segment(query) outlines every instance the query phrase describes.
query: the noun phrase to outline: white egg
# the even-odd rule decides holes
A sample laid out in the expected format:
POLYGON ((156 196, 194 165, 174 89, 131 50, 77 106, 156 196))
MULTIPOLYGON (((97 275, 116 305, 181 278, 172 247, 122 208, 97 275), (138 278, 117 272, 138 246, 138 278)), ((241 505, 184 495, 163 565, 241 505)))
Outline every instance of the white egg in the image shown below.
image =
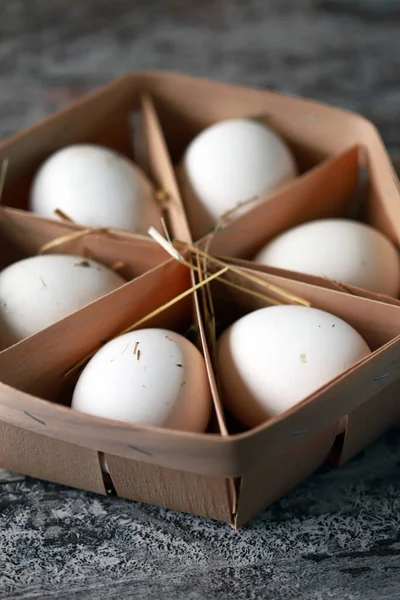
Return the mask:
POLYGON ((0 348, 5 348, 45 328, 125 283, 122 277, 110 269, 93 260, 71 255, 45 255, 31 257, 12 264, 0 273, 0 348))
POLYGON ((204 358, 198 349, 184 337, 167 329, 149 328, 128 333, 112 340, 102 347, 89 362, 81 373, 73 394, 72 405, 73 409, 101 417, 138 424, 157 426, 193 432, 203 432, 206 428, 210 417, 211 405, 211 395, 204 358))
MULTIPOLYGON (((268 127, 254 120, 241 118, 221 121, 205 129, 191 142, 186 150, 179 173, 187 212, 192 231, 196 239, 203 236, 209 228, 214 226, 222 215, 249 200, 266 194, 297 175, 296 165, 291 152, 283 140, 268 127)), ((255 201, 243 206, 234 212, 234 218, 255 206, 255 201)))
POLYGON ((356 330, 340 318, 319 309, 297 306, 275 306, 260 309, 248 314, 236 322, 222 334, 218 342, 218 365, 225 403, 235 417, 249 427, 256 426, 273 416, 283 412, 304 399, 371 352, 368 345, 356 330))
POLYGON ((397 297, 400 289, 400 262, 396 248, 383 234, 368 225, 344 219, 327 219, 309 222, 284 232, 266 245, 255 257, 254 261, 270 266, 325 277, 340 282, 357 286, 370 291, 397 297))
POLYGON ((58 218, 54 210, 59 209, 77 223, 93 227, 110 227, 145 233, 150 225, 158 225, 160 221, 160 213, 154 198, 152 186, 143 172, 129 159, 110 149, 90 144, 78 144, 61 149, 49 157, 38 170, 33 182, 30 199, 30 210, 48 218, 58 218))

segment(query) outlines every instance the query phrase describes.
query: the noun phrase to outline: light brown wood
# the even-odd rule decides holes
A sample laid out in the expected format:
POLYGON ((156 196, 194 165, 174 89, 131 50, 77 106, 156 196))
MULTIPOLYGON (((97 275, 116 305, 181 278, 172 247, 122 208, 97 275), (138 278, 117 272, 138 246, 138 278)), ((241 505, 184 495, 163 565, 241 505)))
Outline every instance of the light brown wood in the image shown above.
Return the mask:
MULTIPOLYGON (((394 401, 400 391, 400 308, 397 302, 333 283, 276 271, 254 273, 349 321, 372 345, 374 353, 289 411, 250 431, 234 432, 224 420, 207 351, 206 355, 220 426, 216 433, 190 434, 108 421, 73 411, 68 406, 68 391, 63 373, 99 344, 190 287, 193 277, 186 267, 171 260, 144 273, 164 258, 149 239, 97 234, 88 237, 84 244, 107 264, 122 255, 140 277, 44 331, 0 353, 0 425, 11 446, 4 465, 13 468, 11 451, 21 461, 17 470, 56 480, 64 443, 69 466, 62 482, 93 489, 98 485, 98 452, 104 452, 112 463, 113 477, 120 494, 230 521, 239 501, 238 525, 317 467, 328 453, 339 421, 348 415, 342 455, 343 461, 398 419, 394 401), (39 445, 43 456, 42 467, 35 462, 39 445), (232 485, 237 478, 243 478, 242 487, 232 485)), ((308 219, 343 214, 357 188, 359 168, 365 157, 369 176, 367 219, 399 244, 400 238, 400 197, 397 178, 380 138, 371 124, 361 117, 309 101, 265 91, 244 88, 160 72, 142 72, 124 77, 0 145, 0 159, 11 159, 3 202, 9 206, 26 207, 28 188, 35 169, 49 153, 71 142, 88 141, 103 143, 131 156, 132 152, 128 121, 133 111, 142 111, 147 148, 147 160, 153 179, 179 199, 172 164, 178 164, 186 145, 200 130, 219 119, 237 116, 260 116, 282 135, 294 151, 302 176, 264 204, 241 217, 216 236, 212 252, 248 257, 279 230, 308 219)), ((9 210, 0 212, 1 248, 11 248, 7 261, 20 253, 33 253, 42 237, 45 242, 57 232, 77 227, 44 220, 26 213, 9 210)), ((213 291, 216 307, 232 317, 265 304, 247 294, 215 283, 213 291)), ((197 319, 196 300, 189 296, 147 324, 183 330, 197 319)), ((176 214, 170 215, 174 235, 191 240, 178 202, 176 214)), ((265 288, 231 273, 231 280, 254 290, 265 288)))
MULTIPOLYGON (((144 462, 195 473, 214 476, 237 477, 262 466, 275 456, 295 449, 303 442, 302 437, 315 434, 326 429, 375 395, 379 395, 389 384, 400 382, 400 308, 299 282, 292 282, 274 276, 273 281, 311 300, 314 305, 331 311, 356 326, 372 345, 385 344, 378 351, 297 406, 254 430, 225 437, 214 434, 190 434, 145 427, 137 427, 96 418, 73 411, 66 407, 39 399, 5 385, 0 386, 0 418, 4 421, 72 443, 122 457, 139 459, 144 462), (45 428, 27 413, 47 423, 45 428), (388 371, 391 376, 382 378, 388 371)), ((89 309, 84 309, 67 318, 58 325, 0 354, 0 379, 7 384, 16 386, 26 392, 48 394, 49 389, 57 390, 62 380, 62 372, 98 343, 100 335, 94 324, 98 322, 102 333, 112 334, 124 318, 116 308, 129 306, 137 315, 148 310, 149 293, 153 295, 152 302, 159 303, 187 285, 188 269, 172 261, 156 269, 118 290, 98 301, 89 309), (134 305, 128 304, 127 289, 136 289, 134 305), (164 280, 159 271, 175 275, 164 280), (182 278, 178 288, 172 289, 172 285, 178 285, 178 274, 182 278), (77 346, 76 330, 82 332, 77 346), (165 280, 171 284, 166 289, 165 280)), ((249 311, 258 304, 251 296, 223 287, 224 298, 239 299, 249 311)), ((184 316, 183 308, 166 315, 178 324, 184 316)), ((191 314, 191 304, 186 305, 187 314, 191 314)))
POLYGON ((125 498, 162 506, 168 508, 224 521, 233 525, 232 506, 232 500, 229 489, 228 479, 195 474, 166 468, 148 464, 135 460, 127 460, 106 454, 106 459, 115 489, 118 495, 125 498))
POLYGON ((41 435, 0 421, 0 434, 1 438, 0 453, 0 464, 3 468, 37 478, 73 487, 82 488, 102 495, 106 494, 97 451, 92 450, 41 435))
POLYGON ((212 236, 209 248, 212 254, 251 258, 269 241, 281 232, 294 226, 315 219, 342 216, 350 204, 358 186, 359 166, 358 162, 359 150, 357 146, 340 155, 324 161, 293 181, 249 211, 231 222, 212 236))
POLYGON ((194 135, 212 123, 222 119, 243 116, 262 116, 289 144, 294 152, 301 171, 305 171, 325 159, 339 154, 356 145, 365 147, 369 177, 368 214, 369 221, 387 234, 399 245, 400 241, 400 218, 399 183, 384 145, 375 127, 361 116, 313 101, 259 89, 248 88, 180 75, 152 71, 137 73, 141 88, 152 94, 173 160, 178 162, 186 145, 194 135))
MULTIPOLYGON (((169 255, 157 244, 149 238, 141 235, 114 231, 110 232, 92 233, 83 237, 56 246, 49 253, 64 253, 88 256, 110 267, 119 262, 125 264, 118 272, 127 279, 133 279, 169 259, 169 255)), ((85 229, 77 225, 43 218, 25 211, 7 208, 0 208, 0 268, 26 257, 36 255, 43 245, 58 238, 85 229)))
POLYGON ((88 142, 103 144, 128 154, 132 152, 129 136, 129 125, 127 121, 127 114, 139 107, 138 85, 128 76, 90 94, 42 121, 11 137, 0 145, 0 163, 5 158, 9 159, 9 164, 2 202, 4 205, 18 208, 26 208, 29 187, 34 173, 43 160, 51 153, 62 147, 73 143, 88 142))
MULTIPOLYGON (((221 231, 217 231, 212 237, 212 243, 208 245, 213 254, 252 259, 262 247, 277 235, 297 225, 313 220, 324 218, 337 218, 347 216, 359 187, 359 169, 364 153, 355 147, 324 161, 290 183, 247 213, 227 224, 221 231)), ((374 219, 368 210, 368 196, 359 189, 359 193, 363 195, 362 204, 366 211, 365 220, 386 234, 388 229, 378 220, 374 219)), ((383 198, 379 197, 375 200, 376 212, 383 202, 383 198)), ((400 225, 394 222, 393 226, 400 236, 400 225)))
MULTIPOLYGON (((379 298, 377 300, 354 295, 305 282, 280 276, 257 271, 257 275, 260 279, 275 284, 309 302, 314 306, 335 314, 351 324, 367 341, 370 346, 374 349, 384 344, 399 335, 399 324, 400 308, 397 303, 393 304, 381 302, 379 298)), ((215 296, 220 303, 232 299, 241 313, 261 307, 265 304, 263 300, 251 296, 240 291, 233 290, 216 281, 213 285, 215 296)), ((230 273, 223 276, 234 282, 238 282, 255 291, 265 291, 261 284, 246 281, 234 273, 230 273)), ((218 267, 210 264, 210 271, 215 271, 218 267)), ((246 272, 255 274, 254 270, 245 268, 246 272)), ((281 300, 279 296, 271 292, 271 296, 281 300)))
POLYGON ((145 143, 147 151, 147 160, 152 180, 165 192, 167 197, 164 208, 167 218, 167 222, 170 234, 173 239, 178 239, 189 242, 191 241, 191 237, 187 222, 185 213, 171 160, 168 151, 157 115, 151 97, 145 94, 142 99, 142 103, 143 125, 145 137, 145 143))
POLYGON ((271 267, 243 259, 224 257, 220 258, 227 263, 267 275, 272 275, 306 283, 317 286, 342 292, 347 293, 392 305, 400 306, 400 301, 399 299, 376 293, 354 286, 337 282, 326 278, 297 272, 271 267))
MULTIPOLYGON (((223 405, 219 396, 217 381, 212 358, 212 347, 208 340, 208 336, 206 332, 206 320, 204 317, 204 296, 200 298, 200 294, 205 292, 204 288, 201 288, 194 298, 197 320, 201 342, 207 370, 213 401, 216 419, 219 433, 224 436, 228 436, 228 430, 223 405)), ((198 281, 204 279, 203 275, 200 270, 199 274, 192 272, 192 283, 194 284, 198 281)), ((195 265, 199 266, 200 261, 195 261, 195 265)))
MULTIPOLYGON (((348 415, 345 432, 342 442, 335 450, 335 455, 331 458, 336 465, 341 465, 346 462, 370 444, 387 430, 400 425, 400 387, 397 381, 390 385, 378 395, 373 397, 348 415)), ((388 376, 389 373, 382 373, 383 377, 388 376)))
MULTIPOLYGON (((84 357, 101 346, 105 341, 114 337, 141 318, 162 305, 190 287, 190 273, 188 268, 171 260, 113 291, 46 329, 20 343, 13 346, 0 353, 0 380, 21 390, 47 398, 53 399, 65 383, 64 374, 84 357)), ((165 312, 156 320, 159 326, 167 326, 183 331, 192 324, 192 298, 188 296, 165 312)), ((154 325, 154 319, 147 324, 154 325)))
MULTIPOLYGON (((62 124, 52 132, 51 136, 40 141, 38 148, 34 147, 30 150, 37 153, 24 166, 18 174, 18 178, 14 179, 13 158, 13 149, 7 149, 6 157, 10 156, 5 189, 2 198, 2 204, 8 206, 26 210, 28 209, 30 189, 36 170, 49 155, 62 147, 74 143, 91 143, 105 146, 120 152, 128 157, 132 157, 132 146, 129 128, 126 115, 117 116, 109 114, 96 120, 96 115, 90 115, 84 127, 80 127, 79 122, 72 122, 77 115, 66 115, 67 119, 71 118, 71 128, 64 124, 64 118, 62 124), (39 161, 35 156, 40 156, 39 161)), ((20 140, 23 148, 22 153, 23 159, 28 158, 24 144, 24 140, 20 140)), ((41 130, 36 138, 41 137, 41 130)), ((20 147, 19 141, 16 147, 20 147)))
POLYGON ((327 430, 311 437, 294 451, 277 456, 270 460, 263 467, 248 474, 240 481, 239 490, 238 510, 235 520, 235 526, 240 527, 259 512, 267 507, 293 488, 317 470, 324 462, 333 444, 337 431, 337 426, 333 426, 327 430))

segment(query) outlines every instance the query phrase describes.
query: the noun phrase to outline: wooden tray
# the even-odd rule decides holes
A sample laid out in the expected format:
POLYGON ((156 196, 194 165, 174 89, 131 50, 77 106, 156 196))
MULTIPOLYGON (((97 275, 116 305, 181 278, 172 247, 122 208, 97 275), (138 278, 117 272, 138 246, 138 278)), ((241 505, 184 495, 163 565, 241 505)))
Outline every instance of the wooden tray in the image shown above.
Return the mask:
MULTIPOLYGON (((24 256, 35 254, 43 244, 64 234, 82 229, 77 225, 43 219, 27 212, 28 191, 36 169, 48 155, 64 145, 79 142, 100 143, 130 156, 140 164, 168 200, 163 204, 164 215, 173 238, 190 244, 192 237, 186 216, 187 197, 182 197, 175 169, 189 140, 207 125, 227 117, 257 115, 268 122, 288 141, 302 173, 296 180, 209 238, 197 242, 245 269, 242 273, 229 270, 226 276, 243 287, 260 291, 265 279, 345 319, 361 333, 374 350, 372 354, 295 407, 253 430, 240 431, 227 415, 216 387, 201 293, 191 293, 147 323, 183 332, 194 323, 200 332, 198 343, 206 359, 215 409, 209 431, 204 434, 192 434, 110 421, 70 410, 68 403, 75 380, 63 376, 72 366, 107 339, 191 288, 194 279, 188 267, 173 260, 149 238, 120 232, 94 233, 59 246, 57 252, 86 253, 108 265, 123 259, 128 283, 47 329, 0 353, 0 429, 3 441, 0 451, 0 465, 10 470, 104 494, 110 489, 123 498, 144 501, 225 521, 238 527, 318 468, 328 458, 338 464, 351 457, 384 430, 399 423, 400 411, 397 401, 400 386, 400 302, 333 282, 272 269, 260 268, 246 260, 277 232, 305 220, 343 214, 360 188, 360 172, 368 175, 362 203, 364 218, 400 245, 400 198, 398 181, 381 139, 372 124, 362 117, 306 100, 167 73, 138 72, 118 80, 0 144, 0 157, 10 161, 0 218, 1 259, 3 266, 24 256), (110 469, 110 480, 102 472, 100 463, 104 456, 110 469), (250 283, 244 273, 251 273, 260 280, 250 283)), ((267 302, 214 281, 211 289, 217 311, 245 314, 267 302)))

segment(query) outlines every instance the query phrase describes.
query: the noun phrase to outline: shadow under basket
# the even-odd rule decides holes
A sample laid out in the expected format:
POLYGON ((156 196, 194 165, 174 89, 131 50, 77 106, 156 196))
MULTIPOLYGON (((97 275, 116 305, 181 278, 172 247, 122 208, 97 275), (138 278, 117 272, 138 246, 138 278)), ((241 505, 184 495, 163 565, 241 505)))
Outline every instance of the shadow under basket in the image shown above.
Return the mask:
MULTIPOLYGON (((100 466, 103 458, 107 461, 113 489, 119 497, 151 503, 215 519, 238 527, 320 467, 329 458, 338 464, 352 456, 383 431, 399 422, 398 398, 400 386, 400 303, 322 281, 275 271, 244 270, 229 269, 224 275, 235 288, 214 280, 209 287, 217 315, 228 315, 228 320, 265 305, 266 280, 349 322, 368 341, 373 353, 296 406, 256 428, 245 431, 230 419, 219 396, 210 335, 205 317, 206 300, 203 291, 189 292, 195 277, 184 264, 166 259, 166 254, 148 238, 115 232, 93 233, 57 248, 58 252, 88 254, 111 267, 117 260, 125 262, 127 284, 35 335, 0 353, 0 466, 46 480, 105 494, 109 483, 100 466), (102 344, 168 303, 169 307, 140 325, 165 327, 184 333, 193 329, 198 332, 197 343, 206 360, 214 409, 209 428, 203 435, 132 425, 98 418, 71 410, 69 404, 77 372, 69 379, 65 374, 102 344)), ((27 212, 29 187, 36 169, 49 154, 66 145, 81 142, 101 143, 136 159, 164 195, 163 210, 172 238, 190 242, 192 237, 174 170, 188 142, 201 130, 221 118, 261 115, 283 136, 295 154, 302 175, 292 183, 217 232, 209 248, 213 254, 247 258, 281 229, 312 218, 342 215, 359 186, 360 155, 368 171, 363 217, 399 245, 400 201, 398 183, 386 151, 374 127, 359 116, 302 99, 167 73, 139 72, 120 79, 0 144, 0 160, 10 159, 0 218, 1 266, 36 253, 41 246, 59 236, 80 231, 80 226, 43 219, 27 212)), ((221 268, 209 260, 208 267, 212 273, 221 268)))

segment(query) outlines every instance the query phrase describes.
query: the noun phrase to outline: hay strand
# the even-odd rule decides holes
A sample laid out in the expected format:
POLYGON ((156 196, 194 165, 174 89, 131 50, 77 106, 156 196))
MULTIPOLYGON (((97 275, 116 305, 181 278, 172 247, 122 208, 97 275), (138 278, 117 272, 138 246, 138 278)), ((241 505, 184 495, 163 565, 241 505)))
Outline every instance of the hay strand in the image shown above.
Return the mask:
POLYGON ((65 213, 60 209, 56 208, 58 209, 55 209, 54 213, 62 219, 63 221, 71 223, 74 223, 73 219, 71 218, 65 213))
MULTIPOLYGON (((176 249, 173 245, 169 242, 156 230, 151 226, 148 231, 149 235, 163 247, 173 258, 197 273, 201 272, 202 268, 186 260, 176 249)), ((271 297, 249 289, 232 282, 221 277, 219 277, 219 281, 233 288, 235 288, 262 299, 271 305, 281 304, 280 302, 271 297)), ((188 249, 194 254, 198 253, 198 247, 178 241, 182 245, 184 249, 188 249)), ((220 267, 233 271, 233 268, 222 261, 218 261, 220 267)), ((211 260, 215 259, 206 253, 199 251, 206 259, 207 257, 211 260)), ((205 275, 211 275, 213 274, 203 266, 203 271, 205 275)), ((254 281, 261 284, 266 283, 262 280, 258 280, 258 278, 254 278, 254 281)), ((245 273, 238 269, 237 273, 245 275, 245 273)), ((284 291, 283 289, 281 295, 283 295, 284 291)))
POLYGON ((37 255, 42 255, 49 251, 62 245, 76 240, 84 237, 91 234, 100 233, 105 233, 109 232, 109 228, 100 227, 98 228, 88 228, 60 236, 43 245, 38 251, 37 255))
POLYGON ((1 200, 5 185, 6 177, 9 164, 9 161, 6 157, 2 162, 1 166, 0 175, 0 203, 1 205, 1 200))
MULTIPOLYGON (((155 317, 175 304, 194 292, 201 287, 213 279, 217 278, 228 270, 228 266, 211 275, 206 279, 196 284, 184 292, 183 292, 168 302, 145 316, 115 336, 115 338, 130 332, 136 329, 147 321, 155 317)), ((64 377, 66 378, 78 370, 95 355, 98 349, 95 350, 83 358, 70 369, 64 373, 64 377)))
MULTIPOLYGON (((309 302, 289 292, 278 286, 247 272, 241 268, 232 265, 228 265, 230 270, 234 273, 275 293, 283 298, 287 301, 305 306, 310 306, 309 302)), ((176 241, 175 244, 186 248, 192 252, 207 257, 208 260, 213 262, 219 266, 226 266, 227 263, 211 255, 197 247, 180 241, 176 241)), ((275 305, 276 301, 274 301, 275 305)))

